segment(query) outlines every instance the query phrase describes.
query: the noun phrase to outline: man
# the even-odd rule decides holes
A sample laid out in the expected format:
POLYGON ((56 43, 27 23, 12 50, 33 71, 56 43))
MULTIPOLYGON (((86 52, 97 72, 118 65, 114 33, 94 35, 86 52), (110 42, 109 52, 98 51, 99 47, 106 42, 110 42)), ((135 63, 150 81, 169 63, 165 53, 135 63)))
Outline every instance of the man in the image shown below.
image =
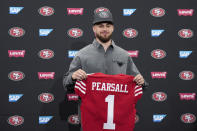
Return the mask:
POLYGON ((75 82, 78 80, 82 80, 87 78, 87 74, 92 73, 100 72, 106 74, 124 74, 131 75, 135 76, 134 81, 139 85, 143 85, 143 87, 146 87, 147 85, 143 77, 139 72, 134 63, 132 59, 129 55, 127 51, 117 46, 111 38, 112 34, 114 30, 114 24, 111 12, 109 11, 98 11, 100 12, 95 12, 94 16, 93 27, 93 31, 95 35, 95 39, 94 39, 93 43, 83 48, 78 52, 73 60, 70 65, 69 71, 65 74, 63 80, 63 84, 66 90, 70 89, 73 90, 75 82))

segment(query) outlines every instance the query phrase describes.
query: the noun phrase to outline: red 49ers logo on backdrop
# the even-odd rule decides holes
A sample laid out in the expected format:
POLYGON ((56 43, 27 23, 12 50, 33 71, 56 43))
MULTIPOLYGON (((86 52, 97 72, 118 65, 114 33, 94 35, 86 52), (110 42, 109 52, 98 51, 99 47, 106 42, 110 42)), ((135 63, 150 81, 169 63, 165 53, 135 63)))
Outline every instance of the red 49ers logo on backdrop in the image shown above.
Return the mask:
POLYGON ((13 71, 8 74, 9 79, 15 81, 19 81, 23 79, 24 79, 25 76, 23 72, 19 71, 13 71))
POLYGON ((161 8, 153 8, 152 10, 151 8, 150 14, 155 17, 161 17, 165 15, 165 10, 161 8))
POLYGON ((40 58, 45 59, 50 59, 54 57, 54 52, 52 50, 48 49, 45 49, 41 50, 38 54, 40 58))
POLYGON ((181 29, 178 33, 178 35, 182 38, 189 38, 193 37, 193 31, 189 29, 181 29))
POLYGON ((186 114, 181 115, 181 121, 185 123, 193 123, 197 120, 196 119, 195 115, 194 115, 190 113, 186 113, 186 114))
POLYGON ((166 52, 165 51, 160 49, 155 49, 157 50, 153 50, 151 53, 151 56, 156 59, 161 59, 165 57, 166 56, 166 52))
POLYGON ((167 99, 167 95, 163 92, 155 92, 154 94, 153 92, 152 99, 159 102, 165 101, 167 99))
POLYGON ((54 9, 53 8, 48 6, 46 6, 39 8, 39 10, 38 11, 40 15, 45 16, 50 16, 54 14, 54 9))
POLYGON ((194 77, 194 73, 190 71, 182 71, 179 75, 179 77, 183 80, 192 80, 194 77))
POLYGON ((7 120, 10 125, 17 126, 22 125, 24 122, 24 118, 22 116, 14 115, 16 116, 12 116, 7 119, 9 120, 7 120))
POLYGON ((74 125, 79 124, 79 116, 77 115, 71 115, 68 117, 68 121, 69 123, 74 125))
POLYGON ((78 38, 82 36, 83 35, 83 31, 81 29, 77 28, 72 28, 70 29, 69 29, 67 33, 70 37, 74 38, 78 38))
POLYGON ((128 28, 123 31, 123 36, 125 36, 127 38, 133 38, 137 37, 138 33, 138 31, 134 29, 130 28, 128 28))
POLYGON ((53 101, 54 99, 54 98, 53 94, 49 93, 43 93, 38 96, 39 101, 43 102, 44 103, 49 103, 53 101))
POLYGON ((10 36, 15 37, 21 37, 25 34, 25 30, 19 27, 14 27, 10 29, 9 30, 8 32, 10 36))

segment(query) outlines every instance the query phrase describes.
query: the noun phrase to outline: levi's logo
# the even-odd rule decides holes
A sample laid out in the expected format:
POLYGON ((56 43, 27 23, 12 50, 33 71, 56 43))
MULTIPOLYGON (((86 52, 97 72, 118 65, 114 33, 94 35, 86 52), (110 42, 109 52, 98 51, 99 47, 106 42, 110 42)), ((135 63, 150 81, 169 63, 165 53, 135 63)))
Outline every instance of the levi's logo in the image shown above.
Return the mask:
POLYGON ((162 78, 166 79, 167 72, 151 72, 152 79, 157 78, 162 78))
POLYGON ((67 97, 69 101, 73 101, 71 100, 75 101, 79 99, 79 96, 76 94, 67 94, 67 97))
POLYGON ((54 79, 55 72, 38 72, 38 75, 39 79, 54 79))
POLYGON ((193 9, 177 9, 179 17, 180 16, 192 16, 194 11, 193 9))
POLYGON ((197 93, 179 93, 180 99, 183 100, 195 100, 196 94, 197 93))
POLYGON ((8 50, 8 53, 9 57, 24 57, 25 53, 25 50, 8 50))
POLYGON ((138 55, 139 51, 137 50, 135 51, 128 51, 130 57, 138 57, 138 55))
POLYGON ((70 14, 75 15, 83 15, 83 10, 85 9, 81 8, 67 8, 68 15, 72 15, 70 14))

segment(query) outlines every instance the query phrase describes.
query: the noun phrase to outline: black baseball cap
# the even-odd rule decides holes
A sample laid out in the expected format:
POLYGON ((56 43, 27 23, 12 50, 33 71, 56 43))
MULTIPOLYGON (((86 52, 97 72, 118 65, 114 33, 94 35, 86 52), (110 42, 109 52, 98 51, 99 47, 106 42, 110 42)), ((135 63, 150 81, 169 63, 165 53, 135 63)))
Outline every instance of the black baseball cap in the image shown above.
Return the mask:
POLYGON ((94 12, 94 17, 93 24, 103 23, 104 22, 108 22, 112 24, 114 23, 113 20, 113 19, 112 15, 110 11, 97 11, 99 12, 94 12))

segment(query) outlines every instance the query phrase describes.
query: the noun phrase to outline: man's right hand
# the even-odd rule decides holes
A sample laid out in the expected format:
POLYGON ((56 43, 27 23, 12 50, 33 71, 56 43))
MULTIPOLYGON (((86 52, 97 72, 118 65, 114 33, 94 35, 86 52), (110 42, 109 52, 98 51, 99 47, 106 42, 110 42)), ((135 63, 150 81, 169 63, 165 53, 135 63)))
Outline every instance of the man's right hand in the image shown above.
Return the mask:
POLYGON ((75 80, 82 80, 87 78, 87 76, 86 72, 81 69, 79 69, 72 74, 72 79, 75 80))

